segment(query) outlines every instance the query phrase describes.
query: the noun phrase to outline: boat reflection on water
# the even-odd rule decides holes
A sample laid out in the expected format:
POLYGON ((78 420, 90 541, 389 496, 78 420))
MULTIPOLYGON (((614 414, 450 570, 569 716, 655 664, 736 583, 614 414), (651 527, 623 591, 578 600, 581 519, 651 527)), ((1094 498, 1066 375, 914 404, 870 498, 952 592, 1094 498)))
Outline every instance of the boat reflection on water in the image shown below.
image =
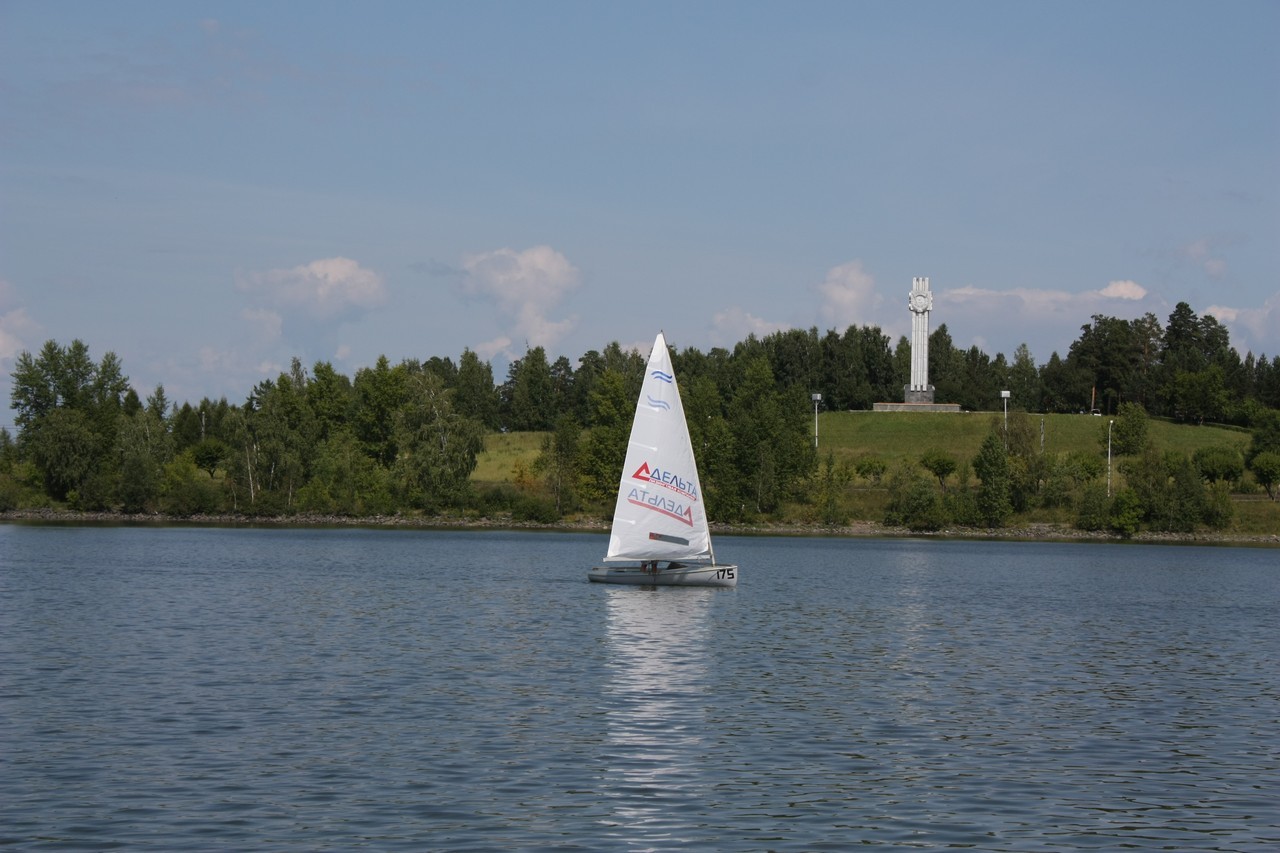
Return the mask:
POLYGON ((696 785, 711 721, 707 688, 709 631, 707 614, 714 589, 612 588, 607 603, 607 679, 604 700, 607 731, 606 795, 610 798, 619 833, 631 840, 679 842, 682 828, 690 828, 706 805, 696 785))

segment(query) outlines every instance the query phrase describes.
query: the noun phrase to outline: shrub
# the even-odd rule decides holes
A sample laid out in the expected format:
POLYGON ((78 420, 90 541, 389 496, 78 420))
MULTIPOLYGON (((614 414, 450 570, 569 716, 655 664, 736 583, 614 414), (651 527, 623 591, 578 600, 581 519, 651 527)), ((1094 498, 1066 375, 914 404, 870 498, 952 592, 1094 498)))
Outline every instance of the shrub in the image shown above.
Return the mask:
POLYGON ((1096 531, 1107 529, 1110 525, 1109 502, 1105 488, 1099 484, 1091 484, 1084 489, 1081 495, 1075 525, 1079 530, 1096 531))
POLYGON ((1227 446, 1215 446, 1213 447, 1203 447, 1196 450, 1193 458, 1195 466, 1200 476, 1205 480, 1212 483, 1222 482, 1235 483, 1243 476, 1244 467, 1243 456, 1238 450, 1227 446))
POLYGON ((548 524, 554 523, 561 518, 553 500, 530 495, 526 495, 518 499, 512 509, 512 517, 515 521, 548 524))
POLYGON ((875 485, 879 485, 887 469, 887 463, 880 457, 868 454, 864 454, 855 461, 854 468, 857 474, 875 485))
POLYGON ((948 521, 941 498, 931 480, 904 466, 895 472, 889 485, 890 499, 885 518, 886 524, 905 527, 914 531, 925 531, 941 529, 948 521))
POLYGON ((1126 538, 1130 537, 1139 530, 1142 513, 1142 504, 1137 494, 1130 490, 1126 489, 1117 493, 1111 503, 1108 519, 1108 525, 1112 531, 1126 538))

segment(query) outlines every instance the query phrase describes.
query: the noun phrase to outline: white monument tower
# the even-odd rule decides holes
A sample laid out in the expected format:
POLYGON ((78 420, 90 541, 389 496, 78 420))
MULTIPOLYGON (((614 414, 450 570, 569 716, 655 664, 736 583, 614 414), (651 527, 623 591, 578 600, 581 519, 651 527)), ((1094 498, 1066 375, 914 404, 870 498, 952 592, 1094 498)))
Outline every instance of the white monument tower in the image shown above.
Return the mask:
POLYGON ((932 294, 929 290, 929 279, 925 277, 915 277, 909 297, 909 307, 913 314, 912 326, 910 385, 904 386, 904 403, 926 403, 930 404, 934 402, 934 387, 928 383, 928 360, 929 314, 932 307, 932 294))

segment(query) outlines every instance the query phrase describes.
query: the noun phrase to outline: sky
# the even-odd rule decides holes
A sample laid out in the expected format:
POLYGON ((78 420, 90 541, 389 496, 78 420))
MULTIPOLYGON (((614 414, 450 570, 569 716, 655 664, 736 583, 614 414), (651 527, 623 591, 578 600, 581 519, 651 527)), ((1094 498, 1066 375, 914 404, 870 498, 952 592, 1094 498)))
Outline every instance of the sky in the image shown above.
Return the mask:
POLYGON ((1239 353, 1280 355, 1280 10, 1273 1, 964 2, 491 2, 185 2, 0 0, 0 394, 9 401, 15 358, 50 341, 84 340, 95 360, 112 350, 143 399, 162 383, 171 402, 243 398, 292 362, 327 361, 349 376, 377 361, 477 353, 503 381, 509 362, 536 345, 572 361, 613 341, 647 352, 658 329, 678 348, 710 349, 779 330, 878 325, 894 342, 911 331, 907 299, 914 276, 930 277, 933 329, 945 322, 955 345, 1011 356, 1025 342, 1038 365, 1067 350, 1093 315, 1167 318, 1179 301, 1224 322, 1239 353))

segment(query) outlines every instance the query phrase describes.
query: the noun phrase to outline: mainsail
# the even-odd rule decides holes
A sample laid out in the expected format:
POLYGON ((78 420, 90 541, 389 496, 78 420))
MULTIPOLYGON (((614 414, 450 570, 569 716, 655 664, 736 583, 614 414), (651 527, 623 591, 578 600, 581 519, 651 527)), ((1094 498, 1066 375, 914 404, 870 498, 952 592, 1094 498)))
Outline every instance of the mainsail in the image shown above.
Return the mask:
POLYGON ((710 538, 701 488, 682 404, 664 334, 658 333, 646 367, 646 374, 638 401, 621 478, 606 562, 665 560, 712 560, 710 538))

